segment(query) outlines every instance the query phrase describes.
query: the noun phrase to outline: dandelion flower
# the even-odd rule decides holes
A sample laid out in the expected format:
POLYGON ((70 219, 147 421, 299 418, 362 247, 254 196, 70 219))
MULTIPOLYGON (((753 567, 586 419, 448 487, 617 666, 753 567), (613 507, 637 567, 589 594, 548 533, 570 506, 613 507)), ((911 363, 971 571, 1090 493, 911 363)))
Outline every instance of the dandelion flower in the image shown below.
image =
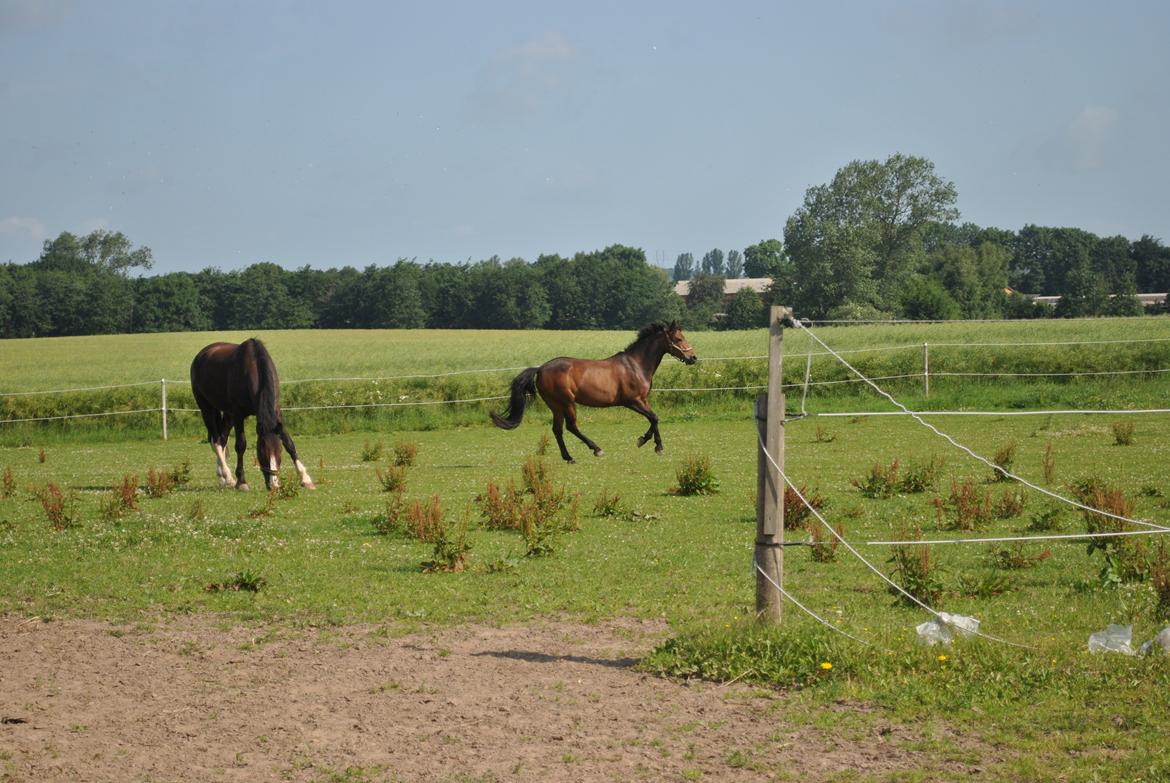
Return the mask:
POLYGON ((823 670, 831 670, 833 667, 831 663, 826 661, 820 664, 820 668, 823 670))
POLYGON ((936 659, 940 662, 946 662, 948 656, 940 654, 936 659))

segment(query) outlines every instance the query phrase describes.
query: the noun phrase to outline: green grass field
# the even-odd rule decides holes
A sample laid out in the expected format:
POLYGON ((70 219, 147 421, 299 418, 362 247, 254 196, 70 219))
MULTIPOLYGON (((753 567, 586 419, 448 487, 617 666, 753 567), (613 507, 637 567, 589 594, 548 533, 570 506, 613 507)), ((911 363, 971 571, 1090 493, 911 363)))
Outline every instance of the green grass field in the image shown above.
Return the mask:
MULTIPOLYGON (((401 426, 331 432, 308 412, 287 416, 299 449, 320 489, 280 498, 218 489, 210 450, 195 427, 180 425, 166 444, 143 429, 123 438, 117 427, 73 437, 66 426, 24 427, 0 446, 0 470, 11 468, 13 492, 0 500, 0 611, 45 617, 81 616, 145 622, 174 613, 210 613, 229 621, 314 625, 373 623, 399 634, 432 624, 513 622, 550 614, 589 621, 612 616, 663 617, 678 639, 645 662, 649 670, 796 686, 789 708, 812 724, 825 719, 821 706, 841 699, 871 705, 906 722, 936 721, 1002 747, 999 780, 1161 780, 1170 774, 1163 741, 1170 724, 1169 660, 1086 653, 1087 636, 1111 623, 1133 624, 1136 643, 1170 623, 1149 579, 1110 587, 1101 583, 1102 554, 1087 555, 1085 542, 1029 545, 1023 555, 1052 554, 1029 568, 1004 569, 986 544, 933 548, 932 555, 943 590, 939 608, 980 618, 984 631, 1027 647, 970 639, 944 649, 916 645, 913 630, 926 613, 899 605, 878 579, 841 549, 835 562, 815 562, 805 546, 785 552, 785 588, 827 619, 871 644, 844 641, 787 605, 783 630, 762 632, 752 626, 755 438, 748 394, 692 395, 669 403, 663 394, 651 398, 663 414, 664 456, 633 445, 645 423, 629 411, 583 411, 581 427, 607 451, 599 460, 570 437, 577 465, 554 465, 556 482, 581 496, 581 530, 557 534, 548 557, 527 557, 519 534, 481 529, 475 498, 490 481, 520 480, 520 468, 548 431, 548 413, 539 404, 516 432, 487 426, 482 408, 401 426), (418 443, 418 459, 406 476, 409 501, 439 495, 449 523, 469 525, 470 565, 463 573, 422 573, 433 548, 398 532, 380 536, 373 523, 389 499, 362 453, 381 441, 390 454, 397 439, 418 443), (162 498, 139 497, 139 510, 112 521, 99 513, 99 504, 124 477, 185 462, 192 464, 192 481, 162 498), (709 457, 721 491, 708 497, 671 495, 679 465, 689 454, 709 457), (53 480, 72 501, 73 526, 54 530, 33 491, 53 480), (242 573, 265 580, 259 592, 209 592, 206 588, 242 573), (602 492, 620 495, 621 515, 597 516, 590 511, 602 492)), ((804 419, 787 424, 787 469, 795 480, 825 497, 825 516, 887 573, 890 550, 862 544, 920 526, 927 536, 961 535, 939 531, 933 499, 968 478, 998 499, 1007 485, 990 481, 991 471, 906 418, 804 419), (853 486, 875 464, 922 462, 934 456, 947 460, 932 492, 868 499, 853 486)), ((933 422, 983 456, 1015 442, 1014 471, 1061 494, 1070 482, 1094 477, 1123 488, 1139 517, 1170 526, 1170 415, 937 418, 933 422), (1111 424, 1132 421, 1133 444, 1117 446, 1111 424), (1051 447, 1053 477, 1046 482, 1042 461, 1051 447)), ((629 335, 599 333, 331 333, 263 334, 285 378, 388 375, 526 365, 558 354, 605 355, 623 347, 629 335)), ((205 334, 0 342, 4 379, 6 391, 183 377, 189 356, 210 339, 205 334), (97 356, 125 356, 122 370, 97 356)), ((1135 339, 1170 337, 1164 319, 1123 321, 817 330, 832 346, 853 350, 887 344, 1135 339)), ((972 408, 999 403, 1006 408, 1069 400, 1132 407, 1165 405, 1163 374, 1101 380, 961 382, 931 394, 972 408)), ((1033 350, 1032 366, 1170 368, 1166 343, 1033 350)), ((1059 532, 1084 532, 1082 516, 1031 494, 1021 515, 982 525, 979 535, 1017 534, 1050 508, 1059 532)), ((743 356, 767 351, 764 332, 689 334, 701 357, 743 356)), ((663 364, 662 386, 715 385, 727 371, 714 362, 694 368, 663 364)), ((940 349, 931 367, 941 372, 949 350, 973 367, 1015 362, 1009 349, 940 349)), ((857 390, 814 397, 810 408, 889 409, 857 390)), ((262 487, 249 453, 249 479, 262 487)), ((502 390, 510 373, 490 376, 502 390)), ((956 750, 940 741, 939 758, 956 750)))

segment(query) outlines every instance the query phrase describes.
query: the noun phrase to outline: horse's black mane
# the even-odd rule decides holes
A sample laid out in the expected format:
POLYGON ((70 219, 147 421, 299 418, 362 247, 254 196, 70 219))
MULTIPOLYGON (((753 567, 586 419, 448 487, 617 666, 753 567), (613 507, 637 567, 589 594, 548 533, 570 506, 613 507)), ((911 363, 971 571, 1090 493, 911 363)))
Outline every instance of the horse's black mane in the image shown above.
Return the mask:
POLYGON ((667 329, 666 324, 659 322, 652 322, 642 327, 637 333, 636 339, 626 347, 625 351, 629 352, 642 342, 660 333, 664 333, 667 329))

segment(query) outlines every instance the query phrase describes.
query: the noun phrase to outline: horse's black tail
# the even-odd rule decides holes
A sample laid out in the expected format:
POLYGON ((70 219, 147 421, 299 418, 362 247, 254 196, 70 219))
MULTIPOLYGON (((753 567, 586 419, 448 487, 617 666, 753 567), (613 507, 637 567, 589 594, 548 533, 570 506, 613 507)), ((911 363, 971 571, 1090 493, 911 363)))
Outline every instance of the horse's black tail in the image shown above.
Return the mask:
POLYGON ((526 404, 536 396, 536 387, 535 383, 539 368, 534 366, 524 370, 513 379, 511 386, 511 394, 508 408, 504 417, 492 411, 491 418, 496 426, 509 430, 516 428, 521 423, 526 404))
POLYGON ((270 433, 279 432, 283 425, 279 402, 279 381, 275 366, 263 343, 255 337, 245 341, 254 358, 256 372, 254 380, 249 372, 249 384, 254 384, 252 388, 257 419, 257 430, 261 433, 270 433))

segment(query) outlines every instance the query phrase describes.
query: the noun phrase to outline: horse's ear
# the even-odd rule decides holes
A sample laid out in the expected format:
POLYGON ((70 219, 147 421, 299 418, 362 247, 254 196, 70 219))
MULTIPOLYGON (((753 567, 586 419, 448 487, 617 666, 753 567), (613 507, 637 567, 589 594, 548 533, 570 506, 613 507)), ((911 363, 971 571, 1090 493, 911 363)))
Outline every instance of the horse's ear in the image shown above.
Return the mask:
POLYGON ((673 331, 681 331, 681 327, 678 319, 674 319, 668 326, 668 330, 673 331))

